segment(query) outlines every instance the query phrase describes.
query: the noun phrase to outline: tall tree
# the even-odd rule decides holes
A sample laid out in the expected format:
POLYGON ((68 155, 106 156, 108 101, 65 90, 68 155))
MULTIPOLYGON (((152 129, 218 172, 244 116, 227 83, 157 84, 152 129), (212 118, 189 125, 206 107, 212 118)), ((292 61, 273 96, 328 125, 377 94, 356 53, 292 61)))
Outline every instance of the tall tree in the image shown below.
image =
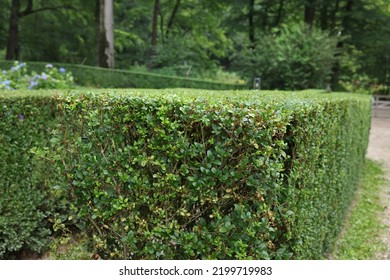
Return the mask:
POLYGON ((286 0, 279 0, 279 4, 275 18, 274 22, 274 26, 278 26, 281 20, 284 8, 284 1, 286 0))
POLYGON ((327 30, 329 26, 328 27, 329 17, 329 1, 322 1, 321 5, 320 16, 320 25, 322 30, 327 30))
POLYGON ((7 43, 6 60, 12 60, 19 59, 20 55, 19 29, 20 19, 24 17, 28 16, 32 14, 44 11, 52 10, 56 11, 62 9, 73 9, 73 7, 67 4, 54 6, 42 6, 36 9, 33 9, 33 4, 34 4, 33 0, 28 0, 25 8, 22 12, 21 7, 21 0, 12 0, 10 16, 9 21, 9 27, 7 43))
POLYGON ((7 26, 5 23, 9 20, 9 18, 8 14, 10 9, 7 6, 8 3, 4 1, 3 2, 4 4, 0 6, 0 22, 5 24, 0 24, 0 50, 6 49, 6 43, 8 31, 7 26))
POLYGON ((154 0, 153 17, 152 27, 151 44, 149 52, 149 62, 148 67, 150 70, 153 66, 153 64, 152 62, 153 58, 156 54, 157 41, 158 33, 158 19, 160 8, 160 1, 158 0, 154 0))
POLYGON ((304 22, 311 27, 312 27, 314 22, 315 17, 316 5, 316 1, 318 0, 307 0, 305 1, 304 10, 304 22))
POLYGON ((115 64, 114 47, 114 23, 113 4, 113 0, 96 0, 96 61, 98 66, 108 68, 114 68, 115 64))
MULTIPOLYGON (((341 27, 342 31, 344 34, 348 34, 350 27, 351 17, 354 1, 355 0, 347 0, 344 9, 344 13, 341 22, 341 27)), ((338 82, 340 71, 340 64, 337 59, 336 62, 333 68, 332 81, 331 81, 333 86, 335 86, 338 82)), ((339 41, 336 47, 340 50, 342 49, 344 45, 344 41, 339 41)), ((336 55, 339 56, 339 54, 336 55)))
POLYGON ((181 0, 176 0, 175 5, 169 18, 167 25, 166 33, 166 37, 168 37, 169 33, 173 26, 174 21, 180 6, 181 0))
POLYGON ((335 29, 336 25, 336 20, 337 20, 336 16, 339 10, 340 4, 340 0, 336 0, 331 15, 330 29, 333 31, 335 29))
POLYGON ((19 54, 20 50, 19 43, 19 20, 21 16, 22 18, 22 14, 20 10, 20 0, 12 0, 12 4, 11 9, 9 21, 9 28, 7 44, 6 59, 7 60, 15 60, 19 59, 19 54))
POLYGON ((250 44, 251 49, 252 48, 254 48, 255 42, 255 33, 254 14, 254 10, 255 0, 249 0, 249 4, 248 21, 248 32, 250 44))

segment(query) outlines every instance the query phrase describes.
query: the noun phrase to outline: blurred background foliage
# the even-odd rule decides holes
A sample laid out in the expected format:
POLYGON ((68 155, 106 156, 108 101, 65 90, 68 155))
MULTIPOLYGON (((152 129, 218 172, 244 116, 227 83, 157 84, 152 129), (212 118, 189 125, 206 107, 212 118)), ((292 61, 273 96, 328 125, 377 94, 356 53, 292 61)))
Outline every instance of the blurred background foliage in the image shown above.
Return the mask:
MULTIPOLYGON (((390 56, 390 4, 388 0, 190 0, 115 0, 113 4, 115 48, 115 68, 151 71, 163 74, 223 81, 251 83, 253 77, 261 76, 263 89, 280 89, 325 88, 339 89, 380 93, 388 93, 390 56)), ((14 59, 25 61, 41 61, 96 65, 97 40, 96 23, 98 18, 97 7, 99 1, 109 4, 107 0, 54 0, 49 2, 41 0, 0 0, 0 56, 6 58, 7 46, 13 39, 9 36, 12 8, 19 4, 19 17, 18 21, 19 35, 17 42, 18 52, 14 59)))

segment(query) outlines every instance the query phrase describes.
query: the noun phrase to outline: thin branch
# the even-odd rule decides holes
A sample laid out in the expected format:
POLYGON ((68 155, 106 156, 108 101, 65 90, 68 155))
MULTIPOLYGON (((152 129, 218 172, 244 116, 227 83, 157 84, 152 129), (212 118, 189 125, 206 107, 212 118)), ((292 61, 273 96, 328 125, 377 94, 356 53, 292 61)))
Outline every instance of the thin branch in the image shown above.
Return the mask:
MULTIPOLYGON (((30 15, 36 13, 44 11, 52 10, 57 11, 61 9, 67 9, 76 10, 73 6, 67 5, 60 6, 48 7, 44 7, 34 10, 32 10, 32 3, 31 5, 31 9, 30 9, 27 7, 25 11, 24 11, 19 14, 19 17, 22 17, 30 15)), ((31 2, 30 0, 29 3, 31 2)))
POLYGON ((21 17, 22 17, 29 14, 29 12, 30 14, 33 8, 33 0, 28 0, 27 6, 25 10, 22 12, 18 12, 18 16, 21 17))
POLYGON ((248 32, 250 44, 250 48, 252 49, 254 48, 255 40, 255 34, 254 15, 254 8, 255 0, 249 0, 249 4, 248 20, 248 26, 249 28, 248 32))

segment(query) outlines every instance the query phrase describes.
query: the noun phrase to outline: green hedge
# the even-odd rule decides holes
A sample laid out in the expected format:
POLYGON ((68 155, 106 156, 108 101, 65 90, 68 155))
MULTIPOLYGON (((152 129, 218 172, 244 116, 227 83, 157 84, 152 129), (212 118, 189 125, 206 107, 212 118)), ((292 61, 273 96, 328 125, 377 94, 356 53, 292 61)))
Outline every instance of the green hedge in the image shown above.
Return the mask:
MULTIPOLYGON (((50 167, 42 171, 64 176, 51 184, 62 188, 69 196, 70 209, 76 212, 78 226, 91 237, 94 251, 104 258, 143 259, 319 259, 330 249, 341 226, 359 180, 367 146, 370 120, 370 97, 349 94, 325 94, 311 91, 297 93, 285 92, 260 93, 255 91, 231 92, 219 92, 195 90, 154 90, 118 91, 112 92, 103 91, 75 92, 59 96, 32 97, 0 94, 2 107, 1 116, 14 120, 1 128, 1 139, 14 132, 17 125, 27 126, 12 137, 32 137, 39 132, 47 137, 35 122, 40 118, 48 121, 48 131, 52 126, 51 122, 55 119, 56 127, 45 140, 36 142, 32 140, 19 142, 24 147, 20 153, 26 155, 34 145, 34 157, 20 163, 12 140, 2 141, 1 146, 9 146, 5 155, 25 168, 38 157, 40 164, 50 167), (23 108, 16 110, 22 102, 35 109, 23 108), (27 115, 22 122, 18 118, 19 113, 27 115), (26 110, 36 111, 32 116, 26 114, 26 110)), ((1 168, 1 187, 20 182, 23 175, 1 168)), ((20 184, 19 192, 37 186, 35 182, 20 184)), ((39 199, 35 207, 41 208, 39 199)))
POLYGON ((32 153, 33 147, 44 147, 48 145, 50 137, 50 132, 54 126, 54 121, 57 115, 56 102, 51 96, 44 95, 24 96, 10 95, 4 91, 0 93, 0 258, 13 258, 18 251, 28 251, 41 252, 47 248, 50 231, 48 220, 55 208, 55 195, 50 190, 52 184, 53 168, 32 153))
MULTIPOLYGON (((83 65, 60 63, 51 63, 56 67, 63 67, 68 71, 72 72, 75 82, 79 85, 87 87, 108 88, 151 88, 155 89, 170 88, 192 88, 218 90, 246 89, 248 85, 236 84, 220 83, 191 78, 187 78, 164 75, 126 70, 109 69, 83 65)), ((39 73, 43 71, 47 63, 43 62, 27 62, 29 69, 39 73)), ((13 61, 0 61, 0 69, 8 69, 13 65, 13 61)))

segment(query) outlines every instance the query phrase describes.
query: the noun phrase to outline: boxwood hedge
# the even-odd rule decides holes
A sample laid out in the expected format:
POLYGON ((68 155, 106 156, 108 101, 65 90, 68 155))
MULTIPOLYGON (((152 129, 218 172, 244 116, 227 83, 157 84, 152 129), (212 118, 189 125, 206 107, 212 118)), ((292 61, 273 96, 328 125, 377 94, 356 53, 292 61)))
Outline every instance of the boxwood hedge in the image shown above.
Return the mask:
POLYGON ((211 91, 177 89, 171 90, 75 91, 63 94, 52 93, 28 95, 0 93, 1 108, 0 145, 0 187, 10 195, 0 197, 0 211, 3 221, 0 225, 0 254, 16 249, 7 223, 21 224, 13 230, 23 233, 17 236, 19 244, 35 249, 34 240, 45 237, 48 233, 36 231, 44 228, 45 218, 53 211, 45 198, 54 186, 66 192, 70 209, 76 213, 78 226, 91 237, 94 251, 103 258, 136 259, 320 259, 330 249, 341 226, 359 180, 367 146, 370 121, 370 97, 338 93, 328 94, 311 91, 299 92, 211 91), (33 216, 28 219, 28 227, 22 226, 27 212, 33 216))
MULTIPOLYGON (((249 88, 246 84, 222 83, 192 78, 188 78, 165 75, 127 70, 109 69, 91 66, 75 64, 57 63, 51 63, 56 67, 64 67, 66 70, 71 72, 76 83, 81 86, 99 88, 150 88, 154 89, 171 88, 193 88, 218 90, 241 89, 245 89, 249 88)), ((45 70, 46 62, 28 62, 29 71, 30 70, 40 73, 45 70)), ((13 65, 14 61, 0 61, 0 69, 8 69, 13 65)))
POLYGON ((48 96, 40 95, 28 96, 10 95, 7 91, 0 92, 0 258, 13 258, 21 251, 28 251, 41 252, 47 247, 50 230, 48 218, 55 210, 55 195, 50 190, 53 182, 51 177, 55 174, 50 166, 32 153, 34 147, 46 147, 50 138, 50 132, 54 127, 54 121, 57 115, 55 99, 48 96))

